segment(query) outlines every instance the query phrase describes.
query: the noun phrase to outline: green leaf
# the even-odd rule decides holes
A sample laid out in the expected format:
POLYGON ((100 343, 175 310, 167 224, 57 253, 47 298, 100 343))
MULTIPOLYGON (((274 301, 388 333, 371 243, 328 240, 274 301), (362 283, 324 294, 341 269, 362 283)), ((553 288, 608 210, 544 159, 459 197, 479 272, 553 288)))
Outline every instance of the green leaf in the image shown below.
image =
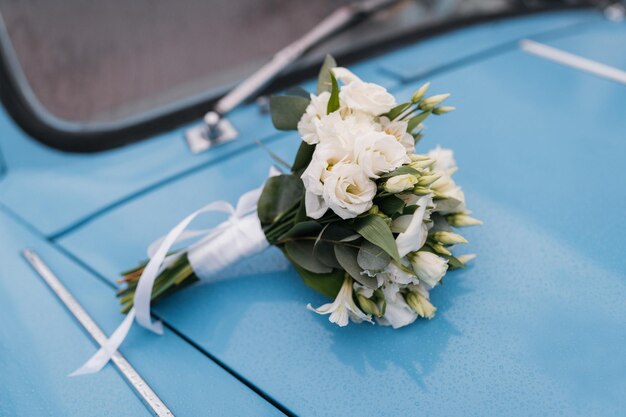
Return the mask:
POLYGON ((335 77, 332 73, 332 71, 329 71, 332 85, 331 95, 327 107, 327 115, 339 109, 340 108, 339 93, 339 87, 337 81, 335 77))
POLYGON ((317 91, 318 95, 323 92, 332 90, 332 84, 330 76, 331 69, 337 67, 337 63, 333 57, 329 55, 326 55, 324 62, 321 68, 318 76, 317 91))
POLYGON ((310 240, 291 240, 286 242, 284 246, 286 255, 294 264, 311 272, 320 274, 332 272, 332 268, 320 262, 313 254, 314 241, 310 240))
POLYGON ((306 285, 318 292, 328 297, 332 298, 336 297, 344 281, 344 272, 340 270, 334 270, 333 272, 326 274, 316 274, 306 270, 296 265, 293 265, 298 272, 306 285))
POLYGON ((268 225, 274 223, 279 217, 287 212, 299 203, 304 193, 304 187, 300 178, 293 175, 280 175, 269 178, 266 182, 258 202, 257 209, 258 215, 262 225, 268 225))
POLYGON ((336 258, 343 269, 356 281, 369 288, 375 289, 378 287, 376 278, 362 273, 363 271, 359 265, 357 260, 359 249, 353 247, 342 245, 335 245, 334 249, 336 258))
POLYGON ((315 149, 315 145, 311 145, 303 141, 299 147, 294 162, 292 166, 292 172, 297 172, 301 170, 306 169, 310 163, 315 149))
POLYGON ((310 99, 310 93, 306 90, 303 88, 299 86, 295 86, 290 88, 285 91, 285 95, 288 96, 295 96, 310 99))
POLYGON ((448 261, 449 269, 452 270, 463 268, 465 268, 465 264, 462 263, 459 259, 454 256, 448 256, 440 254, 437 254, 449 260, 448 261))
POLYGON ((389 118, 390 120, 394 120, 397 117, 413 103, 411 102, 407 102, 398 105, 390 110, 385 116, 389 118))
POLYGON ((407 132, 411 132, 422 122, 431 114, 431 111, 427 111, 425 112, 418 114, 420 115, 415 116, 409 120, 407 128, 407 132))
POLYGON ((391 259, 389 255, 384 250, 368 241, 364 241, 359 250, 357 257, 357 262, 362 269, 370 271, 381 271, 390 263, 391 259))
POLYGON ((306 214, 306 207, 305 198, 303 197, 300 202, 300 204, 296 213, 296 216, 294 220, 295 223, 299 223, 302 222, 307 221, 308 217, 306 214))
POLYGON ((326 225, 319 235, 315 243, 313 254, 323 263, 334 268, 339 268, 341 267, 336 258, 334 248, 336 242, 339 242, 355 233, 350 229, 338 223, 331 223, 326 225))
POLYGON ((376 204, 383 213, 390 217, 395 214, 401 213, 405 205, 404 201, 394 195, 382 198, 376 201, 376 204))
POLYGON ((322 225, 317 222, 313 220, 307 220, 309 221, 298 222, 288 231, 279 238, 280 242, 291 238, 302 237, 315 237, 319 234, 322 229, 322 225))
POLYGON ((305 112, 310 100, 307 98, 296 96, 270 96, 270 111, 273 124, 276 129, 281 130, 296 130, 299 121, 305 112))
POLYGON ((355 231, 360 234, 364 238, 387 252, 392 258, 398 262, 400 262, 400 258, 394 237, 388 225, 381 217, 374 215, 370 215, 356 220, 353 225, 355 231))
POLYGON ((392 171, 381 176, 384 179, 393 177, 399 175, 409 174, 417 176, 421 174, 415 169, 409 166, 401 166, 393 171, 392 171))

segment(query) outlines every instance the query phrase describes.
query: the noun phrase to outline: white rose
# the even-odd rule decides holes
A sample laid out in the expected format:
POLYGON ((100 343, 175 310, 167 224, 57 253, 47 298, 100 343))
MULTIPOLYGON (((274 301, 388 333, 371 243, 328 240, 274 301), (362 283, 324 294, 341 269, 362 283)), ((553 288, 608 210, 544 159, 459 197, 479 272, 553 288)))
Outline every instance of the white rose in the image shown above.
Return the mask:
POLYGON ((340 88, 340 101, 347 107, 374 115, 380 115, 386 113, 397 105, 395 99, 383 86, 372 83, 368 83, 361 80, 347 69, 339 67, 332 70, 334 75, 345 84, 340 88))
POLYGON ((457 166, 451 149, 442 148, 438 145, 436 148, 428 152, 428 156, 436 161, 434 165, 433 164, 433 169, 437 171, 442 171, 446 172, 450 174, 456 170, 457 166))
POLYGON ((362 213, 368 210, 372 207, 372 201, 376 193, 376 184, 368 178, 363 171, 358 165, 350 163, 339 163, 332 168, 324 180, 323 197, 326 203, 337 215, 343 219, 353 218, 362 213))
POLYGON ((315 144, 319 142, 319 127, 320 121, 327 113, 327 107, 330 96, 330 92, 323 92, 317 96, 313 94, 310 95, 311 101, 307 107, 305 112, 298 123, 297 128, 302 139, 309 144, 315 144))
POLYGON ((397 140, 397 141, 403 145, 408 153, 413 153, 415 150, 415 141, 414 136, 407 132, 408 122, 399 120, 393 121, 386 117, 380 117, 379 121, 383 132, 394 136, 397 140))
POLYGON ((368 177, 373 178, 378 178, 380 174, 389 172, 410 161, 403 146, 394 137, 383 132, 371 131, 358 137, 354 142, 354 153, 356 161, 362 168, 368 177))
POLYGON ((418 207, 412 215, 406 215, 400 216, 393 221, 391 228, 394 233, 399 233, 396 239, 396 243, 400 256, 404 256, 411 252, 421 249, 426 241, 428 233, 428 226, 423 222, 430 218, 430 209, 427 208, 432 205, 432 197, 428 195, 419 198, 416 202, 418 207))
POLYGON ((405 174, 401 175, 397 175, 388 179, 384 186, 385 191, 392 193, 399 193, 406 190, 413 188, 417 182, 417 177, 411 174, 405 174))
POLYGON ((430 252, 423 251, 419 251, 409 256, 414 271, 420 280, 429 286, 434 287, 446 273, 448 266, 446 260, 430 252))

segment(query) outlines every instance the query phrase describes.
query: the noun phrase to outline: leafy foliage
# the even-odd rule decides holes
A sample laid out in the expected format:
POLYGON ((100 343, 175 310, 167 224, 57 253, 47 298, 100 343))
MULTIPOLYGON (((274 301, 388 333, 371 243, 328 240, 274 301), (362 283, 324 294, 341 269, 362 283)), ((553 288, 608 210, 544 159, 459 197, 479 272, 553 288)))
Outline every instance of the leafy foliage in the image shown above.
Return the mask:
POLYGON ((330 273, 324 274, 319 274, 308 271, 294 263, 295 270, 296 269, 306 285, 320 293, 330 298, 335 298, 337 295, 343 283, 344 277, 344 272, 340 270, 334 270, 330 273))
POLYGON ((393 195, 390 196, 379 199, 376 203, 381 211, 388 216, 392 216, 396 214, 402 213, 402 211, 406 203, 401 199, 393 195))
POLYGON ((318 95, 324 91, 328 91, 330 92, 332 88, 332 84, 330 76, 331 74, 331 69, 337 67, 337 63, 333 57, 329 55, 326 55, 324 62, 321 68, 318 76, 317 91, 318 95))
POLYGON ((308 240, 289 240, 284 244, 285 253, 292 262, 300 267, 305 269, 308 271, 320 274, 332 272, 332 268, 320 262, 317 257, 313 256, 314 241, 308 240))
POLYGON ((370 215, 356 220, 353 225, 354 230, 364 238, 375 245, 379 247, 389 254, 392 258, 398 262, 400 262, 400 258, 394 237, 388 225, 381 217, 374 215, 370 215))
POLYGON ((374 271, 382 271, 391 261, 390 255, 386 253, 383 249, 368 241, 364 241, 359 250, 357 257, 357 261, 359 265, 363 270, 374 271))
POLYGON ((310 102, 309 98, 298 96, 270 96, 270 111, 273 124, 277 130, 296 130, 299 121, 305 112, 307 107, 310 102))
POLYGON ((330 75, 331 83, 332 86, 331 93, 327 107, 327 113, 329 114, 339 109, 340 108, 339 89, 338 83, 335 77, 332 73, 332 71, 329 71, 330 75))
POLYGON ((393 120, 397 117, 403 112, 411 106, 412 102, 407 102, 398 105, 390 110, 385 116, 391 120, 393 120))
POLYGON ((280 175, 269 178, 266 182, 263 190, 258 202, 257 211, 261 224, 265 225, 273 223, 299 203, 304 192, 304 188, 301 179, 292 175, 280 175))
POLYGON ((310 145, 303 141, 302 142, 297 152, 294 162, 291 169, 295 173, 305 169, 310 164, 313 154, 315 150, 315 145, 310 145))
POLYGON ((334 248, 335 254, 338 261, 342 268, 355 280, 365 286, 373 289, 377 289, 377 280, 375 278, 363 273, 363 269, 359 265, 357 260, 359 249, 354 247, 342 245, 335 245, 334 248))

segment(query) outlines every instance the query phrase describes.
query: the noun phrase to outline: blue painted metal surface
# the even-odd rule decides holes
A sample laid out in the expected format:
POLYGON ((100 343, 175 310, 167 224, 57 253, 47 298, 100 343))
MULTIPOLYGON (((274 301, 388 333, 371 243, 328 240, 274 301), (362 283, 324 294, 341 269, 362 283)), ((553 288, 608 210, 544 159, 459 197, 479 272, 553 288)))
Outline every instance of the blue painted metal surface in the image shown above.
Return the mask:
MULTIPOLYGON (((185 127, 164 133, 147 141, 115 150, 92 155, 73 155, 54 151, 26 138, 4 111, 0 109, 0 146, 5 154, 11 174, 0 183, 0 202, 48 236, 61 234, 112 207, 155 187, 173 177, 216 162, 228 155, 254 145, 255 140, 265 140, 275 133, 267 116, 262 116, 253 104, 238 109, 229 116, 235 126, 242 134, 238 140, 201 155, 191 155, 182 138, 185 127)), ((512 40, 535 33, 566 28, 597 21, 597 14, 588 12, 567 12, 507 20, 499 24, 487 24, 446 35, 443 45, 437 38, 420 43, 417 50, 413 47, 404 48, 389 56, 384 55, 353 67, 356 73, 369 80, 390 87, 397 85, 402 74, 396 72, 418 70, 426 61, 438 66, 449 64, 448 58, 454 60, 489 50, 495 46, 508 43, 512 40), (446 51, 444 60, 441 51, 446 51)))
MULTIPOLYGON (((71 154, 55 151, 28 139, 0 107, 0 147, 4 152, 10 174, 0 184, 0 202, 48 236, 53 236, 62 233, 116 205, 123 204, 125 200, 158 186, 162 182, 214 163, 227 156, 247 148, 256 147, 256 140, 267 140, 276 134, 269 117, 261 115, 256 105, 248 105, 229 113, 229 118, 241 134, 237 140, 199 155, 191 154, 183 138, 187 126, 164 133, 147 141, 110 151, 93 154, 71 154)), ((393 79, 365 68, 360 71, 358 67, 356 72, 388 86, 397 85, 393 79)))
MULTIPOLYGON (((66 258, 47 242, 18 224, 15 220, 0 211, 0 315, 2 322, 0 329, 0 416, 147 416, 151 415, 113 367, 109 366, 98 375, 70 378, 66 376, 94 352, 94 345, 46 285, 18 254, 25 247, 33 247, 50 266, 69 290, 103 329, 110 334, 118 324, 120 317, 112 288, 66 258)), ((163 338, 141 330, 134 333, 122 351, 130 362, 176 415, 227 415, 270 416, 283 414, 171 331, 166 330, 163 338)))
POLYGON ((579 12, 560 13, 556 19, 554 14, 548 14, 527 18, 497 20, 465 30, 439 36, 425 42, 399 50, 384 57, 381 66, 384 71, 399 77, 406 82, 426 76, 443 68, 465 64, 469 60, 476 60, 476 55, 483 55, 487 56, 512 47, 520 39, 525 37, 542 38, 548 38, 562 35, 563 31, 574 32, 582 30, 589 25, 602 19, 601 15, 584 11, 579 12))
MULTIPOLYGON (((626 69, 626 52, 614 48, 626 34, 626 25, 600 22, 595 12, 549 14, 459 31, 366 62, 358 67, 365 78, 388 73, 387 84, 404 99, 419 85, 420 62, 438 62, 432 85, 438 92, 451 91, 458 111, 442 120, 430 120, 423 147, 439 144, 454 148, 461 169, 457 175, 472 208, 485 225, 467 232, 472 251, 480 255, 473 267, 449 274, 432 296, 439 309, 437 317, 397 331, 363 325, 339 329, 304 308, 307 302, 321 304, 326 300, 306 287, 275 249, 224 274, 239 277, 190 288, 159 304, 155 310, 174 328, 297 415, 619 415, 626 407, 626 354, 626 318, 623 243, 626 194, 623 177, 626 87, 516 50, 514 40, 538 34, 543 42, 626 69), (447 55, 462 59, 462 65, 450 65, 447 55), (479 53, 467 60, 467 51, 479 53)), ((55 241, 112 282, 118 273, 145 256, 145 246, 190 211, 218 198, 234 202, 240 193, 257 186, 272 160, 251 142, 256 138, 270 138, 271 149, 290 160, 299 142, 293 134, 274 134, 266 117, 245 106, 234 117, 243 139, 198 157, 188 156, 176 131, 149 142, 95 156, 65 156, 22 141, 5 118, 1 125, 13 139, 1 138, 9 164, 9 176, 0 183, 0 201, 47 235, 75 227, 55 241), (81 225, 75 223, 99 211, 103 212, 81 225), (126 198, 123 203, 104 211, 104 207, 126 198), (232 175, 245 167, 245 175, 232 175)), ((190 348, 136 331, 122 351, 146 374, 164 351, 178 383, 202 377, 213 364, 190 348)), ((110 331, 118 319, 111 296, 85 289, 85 306, 100 306, 103 327, 110 331)), ((146 379, 164 384, 156 390, 183 395, 155 369, 146 379)), ((11 263, 21 240, 4 252, 11 263)), ((52 267, 76 268, 59 258, 52 267)), ((90 343, 84 339, 81 345, 86 358, 90 343)), ((86 278, 80 285, 96 285, 86 278)))
MULTIPOLYGON (((623 241, 626 225, 622 220, 626 200, 621 161, 626 153, 624 108, 626 104, 626 87, 528 55, 515 48, 433 77, 434 88, 454 92, 452 103, 460 109, 445 120, 430 120, 424 146, 441 144, 455 149, 459 165, 458 182, 464 186, 470 206, 486 225, 466 233, 479 260, 469 269, 451 273, 432 296, 439 309, 436 319, 399 330, 362 325, 339 329, 303 308, 308 301, 318 305, 326 301, 302 284, 293 269, 285 269, 277 250, 243 264, 241 277, 185 290, 156 307, 166 321, 299 415, 604 415, 619 415, 625 409, 626 373, 626 319, 623 241)), ((266 170, 270 159, 260 150, 252 150, 177 181, 113 211, 59 242, 108 277, 142 256, 146 244, 190 210, 219 197, 233 202, 241 192, 254 187, 266 170), (246 166, 246 176, 231 175, 246 166)), ((271 144, 274 150, 289 158, 298 144, 295 135, 285 135, 271 144)), ((420 83, 406 83, 394 91, 406 98, 420 83)), ((611 33, 626 33, 626 26, 603 23, 611 33)), ((588 36, 595 36, 598 25, 592 25, 588 36)), ((567 42, 567 37, 547 43, 567 42)), ((594 42, 600 49, 601 37, 594 42)))

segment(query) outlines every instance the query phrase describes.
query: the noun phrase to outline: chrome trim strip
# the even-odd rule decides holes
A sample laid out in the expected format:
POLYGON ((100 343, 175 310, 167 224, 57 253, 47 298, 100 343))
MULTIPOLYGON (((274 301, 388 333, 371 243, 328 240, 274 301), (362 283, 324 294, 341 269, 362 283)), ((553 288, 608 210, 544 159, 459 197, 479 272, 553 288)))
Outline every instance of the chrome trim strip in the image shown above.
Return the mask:
MULTIPOLYGON (((99 327, 38 255, 34 250, 26 248, 22 251, 22 255, 32 267, 52 290, 85 329, 100 346, 108 339, 99 327)), ((140 397, 147 407, 158 417, 173 417, 173 414, 146 382, 119 351, 112 356, 112 361, 119 371, 140 397)))
POLYGON ((534 41, 527 39, 519 41, 520 48, 525 52, 580 70, 626 85, 626 71, 595 61, 534 41))

